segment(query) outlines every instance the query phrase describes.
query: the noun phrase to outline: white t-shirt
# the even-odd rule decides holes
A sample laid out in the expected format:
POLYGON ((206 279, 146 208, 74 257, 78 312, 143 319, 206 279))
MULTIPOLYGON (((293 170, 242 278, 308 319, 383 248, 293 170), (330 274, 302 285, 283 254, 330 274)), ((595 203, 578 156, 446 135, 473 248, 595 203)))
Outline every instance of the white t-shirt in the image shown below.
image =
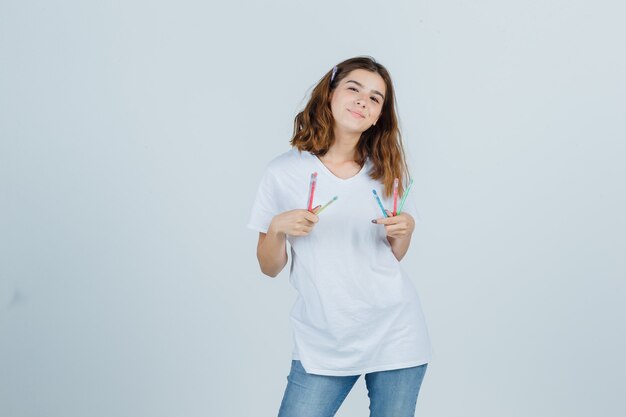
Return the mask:
MULTIPOLYGON (((372 166, 369 158, 359 173, 348 179, 337 178, 315 155, 293 148, 269 162, 262 178, 247 227, 266 234, 273 217, 285 211, 307 208, 310 178, 313 172, 318 172, 313 207, 324 204, 335 196, 339 198, 319 214, 319 221, 307 236, 286 236, 291 248, 290 282, 299 293, 291 312, 294 341, 293 359, 300 360, 307 373, 340 376, 354 375, 416 366, 429 362, 432 354, 429 336, 418 295, 412 282, 393 253, 386 237, 384 226, 371 223, 372 219, 384 217, 371 191, 376 190, 386 209, 392 211, 393 203, 392 198, 383 198, 383 183, 371 179, 368 174, 372 166)), ((408 213, 418 222, 419 216, 410 192, 402 211, 408 213)))

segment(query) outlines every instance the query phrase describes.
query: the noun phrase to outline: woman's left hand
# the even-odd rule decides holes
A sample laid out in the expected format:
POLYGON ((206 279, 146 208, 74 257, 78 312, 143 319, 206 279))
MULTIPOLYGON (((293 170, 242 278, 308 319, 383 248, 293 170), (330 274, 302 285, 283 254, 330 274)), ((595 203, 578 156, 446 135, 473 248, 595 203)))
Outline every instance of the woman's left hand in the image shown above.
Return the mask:
POLYGON ((372 220, 373 223, 382 224, 385 226, 386 235, 390 237, 403 239, 411 236, 415 227, 415 222, 411 215, 403 213, 393 216, 390 211, 386 210, 389 217, 372 220))

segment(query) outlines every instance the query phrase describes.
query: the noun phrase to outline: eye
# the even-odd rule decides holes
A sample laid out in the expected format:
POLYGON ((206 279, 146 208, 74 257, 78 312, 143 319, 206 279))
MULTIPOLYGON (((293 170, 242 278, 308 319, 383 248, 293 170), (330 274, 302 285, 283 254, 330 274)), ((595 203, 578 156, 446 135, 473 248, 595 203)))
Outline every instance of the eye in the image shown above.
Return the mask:
POLYGON ((373 97, 370 98, 374 101, 374 102, 379 103, 379 102, 378 98, 377 98, 373 96, 373 97))
POLYGON ((348 87, 349 90, 354 90, 352 91, 358 92, 358 90, 354 87, 348 87))

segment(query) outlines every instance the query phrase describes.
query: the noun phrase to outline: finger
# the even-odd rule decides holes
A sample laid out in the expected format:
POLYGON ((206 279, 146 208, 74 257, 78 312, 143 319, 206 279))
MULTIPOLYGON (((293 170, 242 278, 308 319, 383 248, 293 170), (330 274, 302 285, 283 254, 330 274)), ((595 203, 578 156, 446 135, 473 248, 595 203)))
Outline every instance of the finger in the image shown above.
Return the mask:
POLYGON ((398 223, 398 219, 395 217, 388 217, 386 218, 380 218, 372 220, 372 223, 379 224, 388 225, 392 224, 396 224, 398 223))
POLYGON ((401 225, 395 225, 391 226, 385 226, 387 234, 392 236, 393 237, 398 237, 403 238, 411 235, 411 233, 410 229, 405 226, 401 225))
POLYGON ((320 209, 321 205, 316 206, 315 208, 313 208, 312 212, 316 214, 317 214, 318 210, 320 209))
POLYGON ((386 233, 389 235, 396 235, 401 233, 405 230, 403 227, 396 225, 385 225, 386 233))
POLYGON ((305 219, 309 221, 309 222, 316 223, 318 222, 319 218, 315 213, 313 213, 306 211, 304 215, 305 219))
POLYGON ((314 226, 315 224, 316 223, 306 218, 302 220, 299 223, 302 228, 306 227, 310 228, 314 226))

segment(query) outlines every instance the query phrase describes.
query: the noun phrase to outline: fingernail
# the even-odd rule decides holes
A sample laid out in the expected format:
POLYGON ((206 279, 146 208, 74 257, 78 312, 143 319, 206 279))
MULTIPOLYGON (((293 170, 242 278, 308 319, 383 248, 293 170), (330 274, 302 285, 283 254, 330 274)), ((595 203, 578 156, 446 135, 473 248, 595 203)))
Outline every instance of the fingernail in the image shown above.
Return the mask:
POLYGON ((375 224, 378 222, 376 221, 378 220, 374 219, 370 221, 375 224))

